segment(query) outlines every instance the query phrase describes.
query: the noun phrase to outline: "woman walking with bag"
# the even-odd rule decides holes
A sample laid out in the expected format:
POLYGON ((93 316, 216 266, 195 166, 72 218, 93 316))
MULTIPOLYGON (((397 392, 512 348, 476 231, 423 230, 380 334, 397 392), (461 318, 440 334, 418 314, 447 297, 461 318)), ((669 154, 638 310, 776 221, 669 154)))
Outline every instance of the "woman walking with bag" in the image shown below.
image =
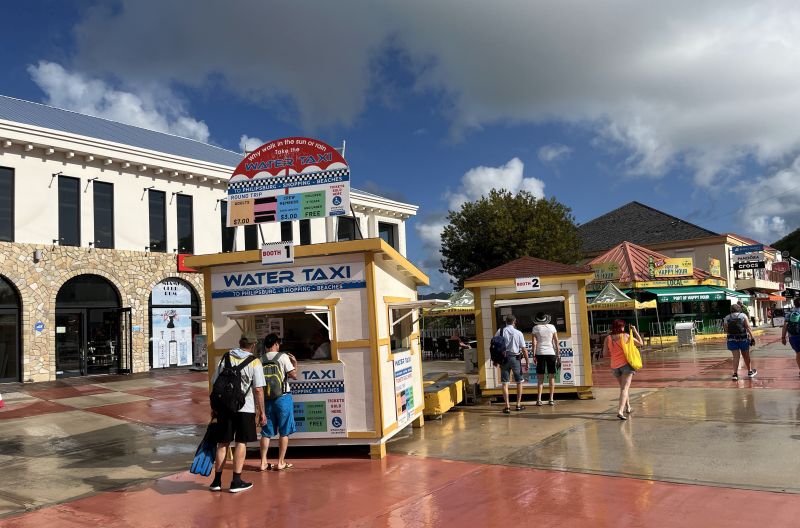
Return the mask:
POLYGON ((629 390, 634 372, 642 365, 631 365, 626 354, 626 349, 632 341, 636 346, 643 346, 643 342, 635 326, 630 326, 630 334, 625 334, 625 321, 615 319, 612 323, 611 334, 605 339, 603 354, 610 353, 612 373, 617 380, 620 386, 619 406, 617 416, 621 420, 627 420, 624 412, 630 413, 629 390))

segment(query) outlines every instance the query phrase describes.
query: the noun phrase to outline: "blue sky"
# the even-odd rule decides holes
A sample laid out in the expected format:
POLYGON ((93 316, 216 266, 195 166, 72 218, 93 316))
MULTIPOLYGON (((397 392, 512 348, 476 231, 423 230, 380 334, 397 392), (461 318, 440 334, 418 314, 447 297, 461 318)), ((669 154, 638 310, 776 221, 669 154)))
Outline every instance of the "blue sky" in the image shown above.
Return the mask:
POLYGON ((430 273, 437 288, 447 280, 435 272, 438 255, 437 237, 446 211, 499 185, 555 198, 571 207, 578 222, 584 222, 634 199, 718 232, 737 232, 770 243, 800 226, 800 97, 799 9, 791 2, 765 2, 756 6, 733 0, 715 4, 677 1, 653 7, 636 1, 494 2, 455 0, 371 3, 358 1, 288 3, 257 0, 182 2, 178 0, 76 1, 35 0, 4 5, 4 31, 0 37, 0 93, 191 137, 239 151, 243 141, 305 134, 337 145, 346 139, 354 186, 421 206, 408 231, 409 257, 430 273))

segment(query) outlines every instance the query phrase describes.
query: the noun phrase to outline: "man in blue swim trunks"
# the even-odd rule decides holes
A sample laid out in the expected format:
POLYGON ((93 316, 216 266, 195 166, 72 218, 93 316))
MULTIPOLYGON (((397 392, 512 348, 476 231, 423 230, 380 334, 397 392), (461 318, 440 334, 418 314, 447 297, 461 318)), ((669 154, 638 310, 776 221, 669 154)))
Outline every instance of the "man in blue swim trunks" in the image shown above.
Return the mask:
POLYGON ((731 306, 731 313, 724 318, 723 323, 724 329, 727 335, 727 348, 733 353, 733 365, 734 371, 732 377, 732 381, 739 381, 738 372, 740 353, 743 358, 748 371, 748 375, 751 379, 757 375, 757 369, 751 365, 750 350, 750 344, 755 342, 750 326, 749 321, 746 315, 742 313, 739 305, 735 304, 731 306))
POLYGON ((271 333, 266 336, 264 340, 265 355, 261 358, 265 366, 274 362, 278 364, 283 379, 282 395, 274 399, 265 399, 266 424, 262 427, 260 442, 261 466, 262 471, 269 469, 280 471, 294 467, 289 463, 284 462, 288 446, 289 436, 296 431, 293 409, 293 400, 287 379, 297 379, 297 363, 294 355, 284 352, 280 352, 281 340, 277 334, 271 333), (268 464, 267 455, 270 439, 275 436, 280 436, 278 441, 279 453, 277 464, 268 464))
POLYGON ((788 335, 788 343, 794 351, 796 355, 796 361, 799 369, 800 367, 800 298, 795 298, 793 301, 794 307, 790 312, 786 314, 782 331, 782 344, 787 345, 787 333, 788 335))

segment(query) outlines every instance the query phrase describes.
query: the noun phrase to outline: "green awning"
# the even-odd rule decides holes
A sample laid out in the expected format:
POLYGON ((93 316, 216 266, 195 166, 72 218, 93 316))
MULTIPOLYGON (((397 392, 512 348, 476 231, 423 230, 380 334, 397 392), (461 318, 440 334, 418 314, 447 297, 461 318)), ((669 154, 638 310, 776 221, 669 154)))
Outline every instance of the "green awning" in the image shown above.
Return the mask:
POLYGON ((727 297, 732 299, 730 300, 741 300, 745 304, 749 304, 750 300, 750 295, 746 293, 741 292, 732 290, 727 288, 717 286, 715 287, 711 287, 721 291, 725 293, 727 297))
POLYGON ((658 303, 685 302, 696 302, 724 300, 726 297, 726 293, 717 288, 709 286, 689 286, 685 287, 649 288, 644 290, 656 295, 658 303))

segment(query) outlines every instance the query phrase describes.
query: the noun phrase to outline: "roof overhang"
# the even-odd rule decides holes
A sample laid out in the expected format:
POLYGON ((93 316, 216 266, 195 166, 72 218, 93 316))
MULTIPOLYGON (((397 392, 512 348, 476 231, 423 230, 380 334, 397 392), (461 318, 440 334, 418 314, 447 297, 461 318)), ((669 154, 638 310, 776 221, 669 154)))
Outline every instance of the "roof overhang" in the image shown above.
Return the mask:
POLYGON ((535 304, 550 302, 563 302, 566 298, 563 296, 549 296, 547 297, 531 297, 512 299, 508 299, 496 300, 493 305, 495 308, 502 307, 535 304))

